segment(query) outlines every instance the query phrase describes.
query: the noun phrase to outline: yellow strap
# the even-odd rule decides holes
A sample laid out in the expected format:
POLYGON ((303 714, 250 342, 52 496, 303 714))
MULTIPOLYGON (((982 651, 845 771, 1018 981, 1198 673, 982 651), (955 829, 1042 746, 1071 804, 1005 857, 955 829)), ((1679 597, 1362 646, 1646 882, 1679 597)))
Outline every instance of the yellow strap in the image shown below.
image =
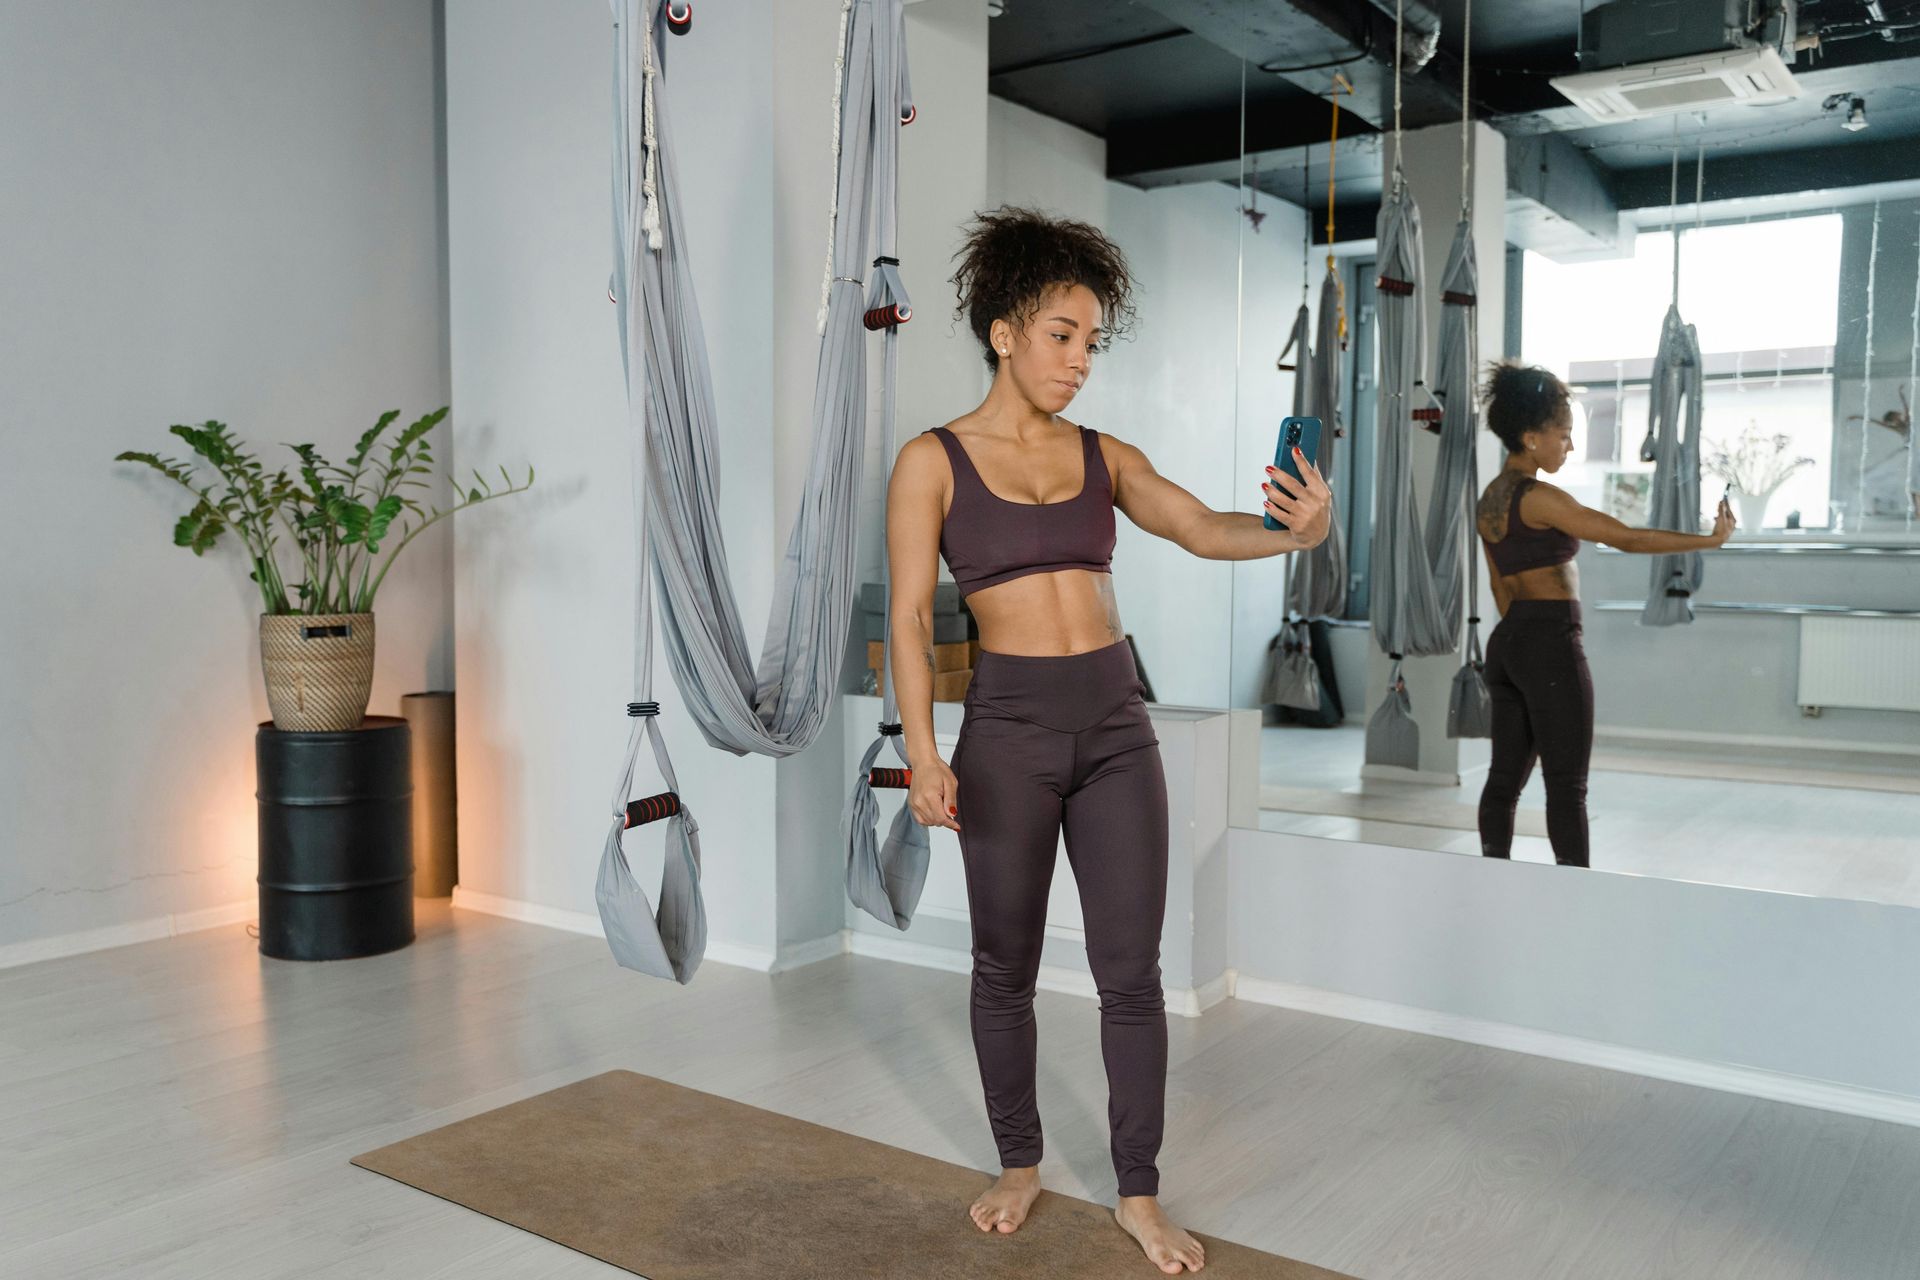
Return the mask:
POLYGON ((1337 300, 1337 335, 1343 350, 1345 346, 1347 334, 1347 318, 1344 306, 1344 288, 1335 269, 1335 256, 1332 249, 1335 232, 1334 210, 1335 194, 1335 163, 1337 152, 1339 109, 1338 98, 1340 93, 1353 93, 1352 85, 1342 73, 1334 72, 1332 92, 1332 126, 1330 139, 1326 231, 1328 247, 1325 264, 1335 280, 1337 300))

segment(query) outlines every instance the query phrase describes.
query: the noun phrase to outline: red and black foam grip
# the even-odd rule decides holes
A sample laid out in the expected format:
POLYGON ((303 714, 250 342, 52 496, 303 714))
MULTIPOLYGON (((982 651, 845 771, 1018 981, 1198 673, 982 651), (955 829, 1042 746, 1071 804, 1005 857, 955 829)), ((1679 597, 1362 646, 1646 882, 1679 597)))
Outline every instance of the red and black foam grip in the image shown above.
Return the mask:
POLYGON ((1382 275, 1376 279, 1376 287, 1380 292, 1397 296, 1411 296, 1415 290, 1413 282, 1382 275))
POLYGON ((627 806, 625 827, 629 829, 679 814, 682 808, 680 799, 675 792, 666 792, 632 801, 627 806))
POLYGON ((690 30, 692 19, 692 5, 690 0, 677 4, 670 2, 665 6, 666 21, 670 32, 677 35, 684 35, 690 30))
POLYGON ((909 105, 901 114, 900 121, 902 126, 911 125, 917 118, 917 106, 909 105))
POLYGON ((890 788, 905 789, 911 786, 911 769, 877 767, 870 770, 868 780, 872 788, 890 788))
POLYGON ((1441 408, 1419 408, 1411 411, 1411 417, 1413 421, 1420 424, 1428 430, 1437 433, 1441 430, 1444 412, 1441 408))
POLYGON ((864 315, 864 325, 870 332, 907 323, 911 317, 911 309, 895 304, 867 310, 864 315))

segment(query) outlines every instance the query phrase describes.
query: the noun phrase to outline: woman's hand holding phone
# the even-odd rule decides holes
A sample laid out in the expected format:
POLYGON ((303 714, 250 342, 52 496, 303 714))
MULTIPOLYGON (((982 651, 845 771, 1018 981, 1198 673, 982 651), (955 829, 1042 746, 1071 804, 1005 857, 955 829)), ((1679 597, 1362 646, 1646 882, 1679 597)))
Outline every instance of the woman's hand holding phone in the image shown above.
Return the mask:
POLYGON ((1294 462, 1301 474, 1298 479, 1272 466, 1266 467, 1267 479, 1263 485, 1264 509, 1268 517, 1279 522, 1294 534, 1302 547, 1316 546, 1327 537, 1330 521, 1331 493, 1318 469, 1296 446, 1293 450, 1294 462))

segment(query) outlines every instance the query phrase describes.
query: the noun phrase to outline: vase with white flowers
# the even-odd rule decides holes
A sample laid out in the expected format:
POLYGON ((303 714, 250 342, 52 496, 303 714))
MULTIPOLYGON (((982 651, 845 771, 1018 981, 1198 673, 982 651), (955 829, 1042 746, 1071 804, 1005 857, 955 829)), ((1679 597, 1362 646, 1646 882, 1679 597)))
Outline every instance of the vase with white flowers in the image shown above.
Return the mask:
POLYGON ((1730 485, 1741 528, 1755 532, 1764 527, 1767 507, 1772 495, 1798 471, 1815 463, 1814 457, 1791 456, 1792 438, 1786 434, 1762 432, 1752 418, 1734 442, 1708 442, 1710 447, 1702 461, 1703 469, 1730 485))

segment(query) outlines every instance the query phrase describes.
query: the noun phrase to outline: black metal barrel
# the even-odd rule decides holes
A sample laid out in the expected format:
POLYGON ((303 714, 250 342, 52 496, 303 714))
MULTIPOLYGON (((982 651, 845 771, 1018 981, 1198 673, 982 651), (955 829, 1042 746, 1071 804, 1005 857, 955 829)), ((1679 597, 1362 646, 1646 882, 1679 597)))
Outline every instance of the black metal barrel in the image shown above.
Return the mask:
POLYGON ((287 732, 263 722, 255 736, 259 827, 259 950, 266 956, 292 960, 330 960, 377 954, 405 946, 414 939, 410 742, 409 723, 398 717, 368 716, 358 729, 333 732, 287 732))

